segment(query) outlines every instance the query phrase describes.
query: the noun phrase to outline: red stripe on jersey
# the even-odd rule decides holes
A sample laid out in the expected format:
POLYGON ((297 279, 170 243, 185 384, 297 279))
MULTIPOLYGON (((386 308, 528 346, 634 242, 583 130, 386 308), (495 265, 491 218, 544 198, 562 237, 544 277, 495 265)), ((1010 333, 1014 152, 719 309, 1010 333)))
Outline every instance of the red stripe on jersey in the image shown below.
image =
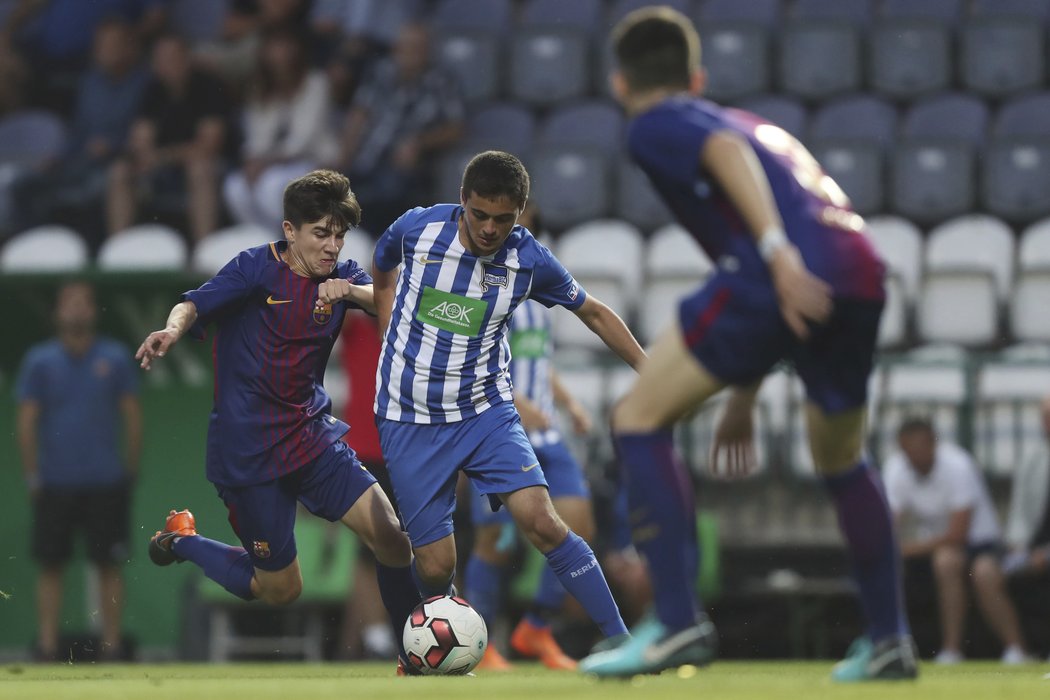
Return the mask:
POLYGON ((715 295, 711 302, 699 316, 695 324, 686 332, 685 339, 687 346, 693 347, 703 340, 709 328, 714 322, 732 294, 728 288, 722 288, 715 295))

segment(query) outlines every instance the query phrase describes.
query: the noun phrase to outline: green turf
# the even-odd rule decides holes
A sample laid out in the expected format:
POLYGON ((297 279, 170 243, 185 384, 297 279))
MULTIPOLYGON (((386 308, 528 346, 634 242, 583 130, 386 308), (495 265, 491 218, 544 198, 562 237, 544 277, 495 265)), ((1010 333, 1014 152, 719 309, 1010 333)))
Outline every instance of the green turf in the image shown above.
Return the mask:
POLYGON ((1042 678, 1050 669, 1046 664, 1007 668, 993 662, 971 662, 952 668, 924 666, 919 682, 866 684, 853 686, 834 685, 826 679, 831 664, 823 662, 720 662, 704 670, 682 669, 631 681, 598 681, 570 673, 554 673, 533 665, 522 665, 510 674, 483 674, 475 678, 394 678, 394 664, 212 664, 32 666, 13 665, 0 668, 0 699, 7 700, 96 700, 204 700, 323 699, 357 700, 366 698, 436 700, 549 700, 556 698, 615 700, 619 699, 762 700, 785 698, 892 698, 896 700, 939 700, 1031 698, 1050 698, 1050 681, 1042 678))

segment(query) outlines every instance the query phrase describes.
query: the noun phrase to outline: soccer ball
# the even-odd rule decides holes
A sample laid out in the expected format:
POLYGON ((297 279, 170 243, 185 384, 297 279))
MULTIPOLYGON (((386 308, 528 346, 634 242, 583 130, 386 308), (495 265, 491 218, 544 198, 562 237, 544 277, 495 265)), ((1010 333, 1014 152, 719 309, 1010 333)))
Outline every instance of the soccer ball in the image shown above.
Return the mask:
POLYGON ((487 647, 487 630, 484 620, 464 599, 457 596, 436 596, 424 600, 412 612, 406 622, 403 633, 403 643, 409 663, 416 669, 426 675, 462 675, 471 671, 480 661, 487 647))

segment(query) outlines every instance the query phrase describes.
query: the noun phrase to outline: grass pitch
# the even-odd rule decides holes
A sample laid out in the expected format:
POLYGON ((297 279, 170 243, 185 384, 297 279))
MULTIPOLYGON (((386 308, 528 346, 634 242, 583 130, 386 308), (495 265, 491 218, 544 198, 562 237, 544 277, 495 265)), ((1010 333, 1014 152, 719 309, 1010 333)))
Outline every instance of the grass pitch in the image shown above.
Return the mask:
POLYGON ((532 664, 517 664, 517 670, 504 674, 480 673, 477 677, 395 678, 393 663, 92 665, 38 666, 9 665, 0 667, 0 700, 211 700, 263 700, 270 698, 285 700, 359 700, 367 698, 437 700, 549 700, 555 698, 607 700, 686 700, 854 699, 934 700, 1050 698, 1050 680, 1043 679, 1050 665, 1038 664, 1006 668, 995 662, 971 662, 948 668, 924 665, 918 682, 838 685, 827 680, 831 662, 725 662, 700 670, 689 667, 629 681, 599 681, 571 673, 556 673, 532 664))

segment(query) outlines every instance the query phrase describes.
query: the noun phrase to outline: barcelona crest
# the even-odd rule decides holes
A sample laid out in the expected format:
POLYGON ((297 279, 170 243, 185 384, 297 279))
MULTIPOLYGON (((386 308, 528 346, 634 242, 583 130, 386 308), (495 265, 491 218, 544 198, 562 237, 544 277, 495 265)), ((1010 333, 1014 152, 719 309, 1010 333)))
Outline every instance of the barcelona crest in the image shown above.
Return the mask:
POLYGON ((319 325, 324 325, 332 318, 332 308, 331 304, 325 304, 322 306, 315 306, 313 310, 313 321, 319 325))
POLYGON ((270 555, 270 548, 268 542, 264 541, 253 541, 253 554, 258 558, 268 558, 270 555))

